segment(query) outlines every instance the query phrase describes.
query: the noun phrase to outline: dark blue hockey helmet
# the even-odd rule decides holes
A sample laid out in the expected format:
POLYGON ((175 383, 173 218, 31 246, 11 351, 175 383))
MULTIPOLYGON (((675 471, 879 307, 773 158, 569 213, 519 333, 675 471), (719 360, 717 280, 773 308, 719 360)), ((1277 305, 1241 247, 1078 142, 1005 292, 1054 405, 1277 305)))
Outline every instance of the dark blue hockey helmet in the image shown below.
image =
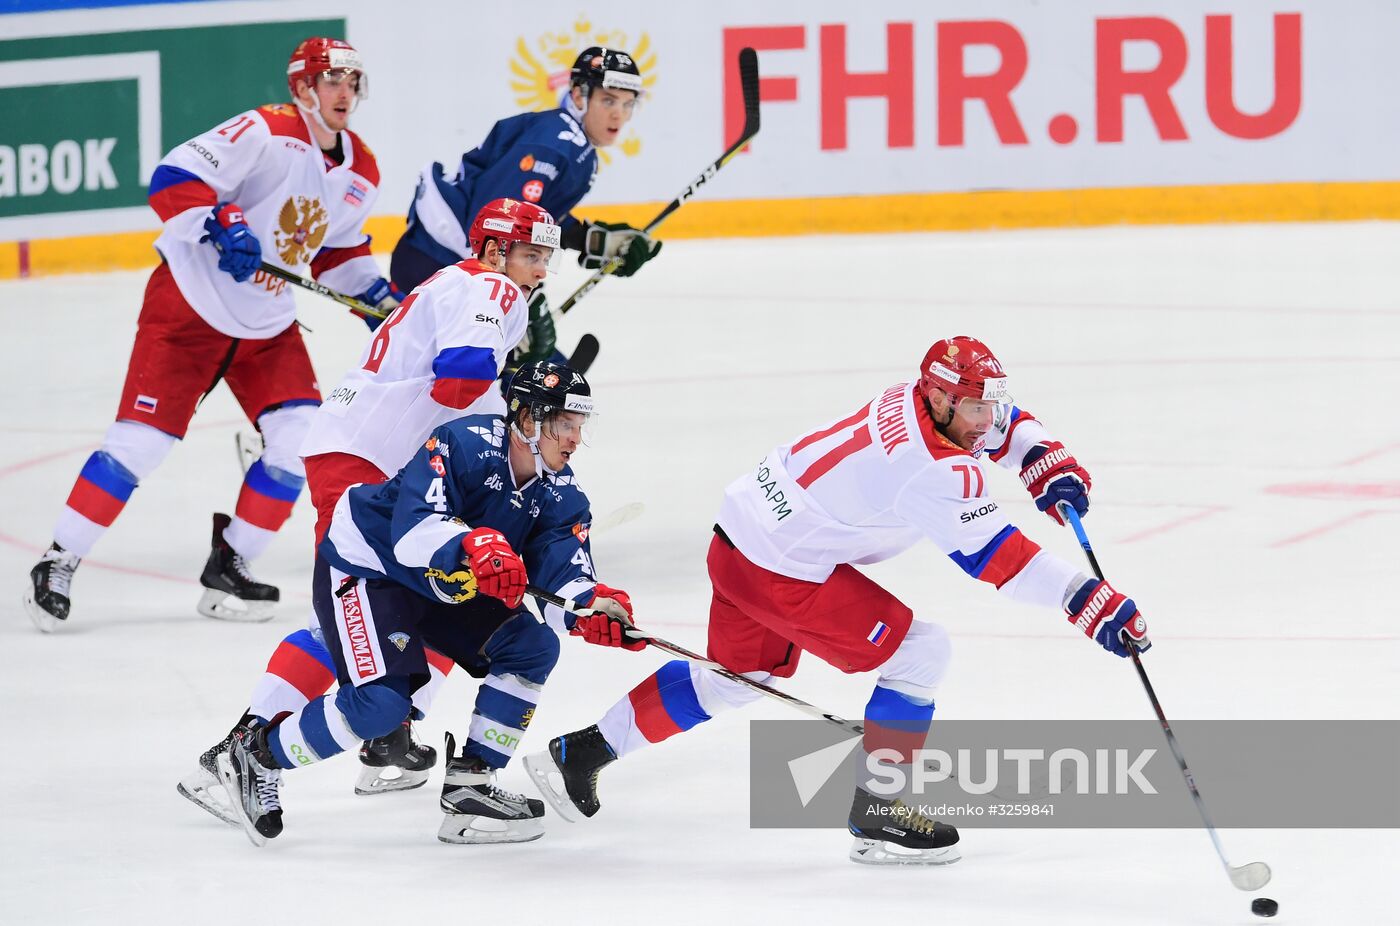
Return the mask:
POLYGON ((518 421, 518 411, 523 408, 529 411, 531 418, 543 425, 562 413, 579 413, 590 419, 593 413, 593 400, 590 386, 582 373, 566 365, 545 361, 535 361, 522 365, 513 375, 507 393, 511 421, 518 421))

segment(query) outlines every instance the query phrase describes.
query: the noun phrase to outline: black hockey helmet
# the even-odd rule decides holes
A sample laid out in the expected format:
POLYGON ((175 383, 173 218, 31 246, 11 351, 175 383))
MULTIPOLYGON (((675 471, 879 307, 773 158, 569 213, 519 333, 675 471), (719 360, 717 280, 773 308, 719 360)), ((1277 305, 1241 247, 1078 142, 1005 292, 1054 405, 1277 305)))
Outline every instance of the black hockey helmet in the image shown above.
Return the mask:
POLYGON ((533 420, 542 424, 555 415, 565 412, 575 412, 591 417, 593 410, 591 389, 583 374, 566 365, 545 361, 535 361, 522 365, 513 375, 507 393, 511 421, 515 421, 521 408, 527 408, 533 420))
POLYGON ((640 97, 643 85, 639 69, 631 56, 623 51, 599 46, 590 46, 580 53, 571 70, 570 87, 581 86, 585 88, 585 96, 590 96, 596 87, 632 91, 640 97))

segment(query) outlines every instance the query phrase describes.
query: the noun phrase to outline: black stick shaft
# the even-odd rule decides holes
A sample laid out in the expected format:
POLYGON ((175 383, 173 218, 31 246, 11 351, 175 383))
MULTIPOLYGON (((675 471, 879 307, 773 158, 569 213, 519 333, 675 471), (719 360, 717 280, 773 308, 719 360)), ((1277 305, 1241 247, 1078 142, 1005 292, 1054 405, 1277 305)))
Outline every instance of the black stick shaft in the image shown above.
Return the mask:
POLYGON ((266 273, 331 299, 345 306, 358 315, 379 319, 387 318, 386 313, 362 301, 338 292, 316 281, 290 272, 263 260, 259 268, 266 273))
MULTIPOLYGON (((649 234, 689 199, 757 135, 760 127, 758 74, 756 53, 751 47, 740 50, 738 59, 745 114, 745 122, 739 138, 717 159, 692 180, 688 187, 669 203, 645 226, 644 231, 649 234)), ((556 319, 569 311, 607 276, 615 272, 623 263, 618 256, 603 265, 555 310, 556 319)))
MULTIPOLYGON (((843 718, 770 686, 746 677, 685 648, 652 634, 633 628, 628 631, 628 637, 644 640, 651 646, 705 668, 735 682, 746 686, 768 697, 781 702, 814 718, 821 719, 850 733, 863 734, 864 730, 863 724, 843 718)), ((534 586, 527 586, 526 594, 575 614, 592 613, 590 609, 581 609, 569 600, 534 586)))

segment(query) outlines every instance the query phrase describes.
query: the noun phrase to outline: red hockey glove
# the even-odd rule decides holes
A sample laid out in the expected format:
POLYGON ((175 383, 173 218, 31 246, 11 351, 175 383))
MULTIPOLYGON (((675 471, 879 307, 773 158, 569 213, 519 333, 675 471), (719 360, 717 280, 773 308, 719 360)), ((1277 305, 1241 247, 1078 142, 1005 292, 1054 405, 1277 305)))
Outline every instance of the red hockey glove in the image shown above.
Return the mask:
POLYGON ((633 611, 629 596, 625 591, 613 589, 600 583, 595 586, 595 596, 585 607, 594 609, 598 613, 578 617, 571 631, 571 635, 580 636, 589 644, 623 648, 635 652, 645 648, 647 644, 645 640, 629 639, 625 632, 635 626, 631 619, 633 611))
POLYGON ((464 561, 476 578, 479 591, 503 601, 508 607, 515 608, 521 604, 528 580, 524 563, 499 531, 482 526, 473 530, 463 537, 462 543, 466 554, 464 561))
POLYGON ((1069 621, 1110 652, 1123 657, 1128 657, 1128 641, 1132 642, 1140 652, 1145 652, 1152 645, 1147 636, 1147 625, 1132 599, 1127 598, 1103 580, 1089 578, 1072 597, 1066 608, 1069 621))
POLYGON ((1082 518, 1089 508, 1089 492, 1092 482, 1090 475, 1063 446, 1060 442, 1052 441, 1035 445, 1023 457, 1020 479, 1033 498, 1037 507, 1062 526, 1066 523, 1057 507, 1060 502, 1069 503, 1082 518))

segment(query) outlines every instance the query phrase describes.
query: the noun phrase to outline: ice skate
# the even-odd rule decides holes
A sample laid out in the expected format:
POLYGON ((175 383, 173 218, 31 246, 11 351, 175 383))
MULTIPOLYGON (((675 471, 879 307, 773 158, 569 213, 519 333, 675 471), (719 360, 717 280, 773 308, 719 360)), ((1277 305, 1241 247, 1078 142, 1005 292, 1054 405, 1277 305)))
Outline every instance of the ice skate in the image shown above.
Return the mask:
POLYGON ((178 793, 220 820, 235 827, 240 825, 239 817, 228 799, 228 795, 219 776, 217 761, 219 755, 229 750, 235 737, 251 728, 253 717, 245 713, 223 740, 206 750, 200 757, 196 765, 177 785, 178 793))
POLYGON ((244 622, 266 622, 274 616, 273 607, 280 597, 279 588, 255 581, 249 572, 246 560, 232 549, 224 539, 224 533, 232 521, 229 516, 220 513, 213 516, 212 549, 200 579, 205 590, 197 607, 201 615, 216 619, 244 622))
POLYGON ((455 740, 448 733, 446 743, 448 757, 441 801, 444 817, 437 836, 441 842, 457 844, 484 844, 525 842, 540 838, 545 833, 541 819, 544 814, 543 802, 498 788, 495 783, 495 770, 486 766, 478 757, 455 756, 455 740))
POLYGON ((72 577, 81 560, 77 555, 65 550, 55 541, 30 572, 30 583, 23 595, 23 604, 31 619, 39 630, 45 633, 52 633, 68 616, 71 603, 69 595, 72 577))
POLYGON ((280 790, 281 769, 277 767, 267 749, 266 738, 267 727, 263 726, 235 734, 228 751, 217 755, 219 774, 241 826, 255 846, 264 846, 268 840, 279 835, 283 829, 280 790))
POLYGON ((861 864, 880 865, 948 865, 962 858, 956 844, 960 838, 956 828, 930 819, 898 798, 892 800, 872 795, 857 787, 847 827, 855 837, 849 856, 851 860, 861 864))
POLYGON ((524 760, 527 771, 541 793, 561 817, 573 823, 596 814, 600 807, 597 791, 597 779, 601 770, 617 758, 596 725, 551 740, 547 751, 527 756, 524 760))
POLYGON ((355 786, 355 793, 359 795, 373 795, 417 788, 425 784, 436 761, 436 749, 416 742, 413 736, 411 721, 405 720, 399 728, 389 735, 364 742, 359 753, 362 768, 355 786))

